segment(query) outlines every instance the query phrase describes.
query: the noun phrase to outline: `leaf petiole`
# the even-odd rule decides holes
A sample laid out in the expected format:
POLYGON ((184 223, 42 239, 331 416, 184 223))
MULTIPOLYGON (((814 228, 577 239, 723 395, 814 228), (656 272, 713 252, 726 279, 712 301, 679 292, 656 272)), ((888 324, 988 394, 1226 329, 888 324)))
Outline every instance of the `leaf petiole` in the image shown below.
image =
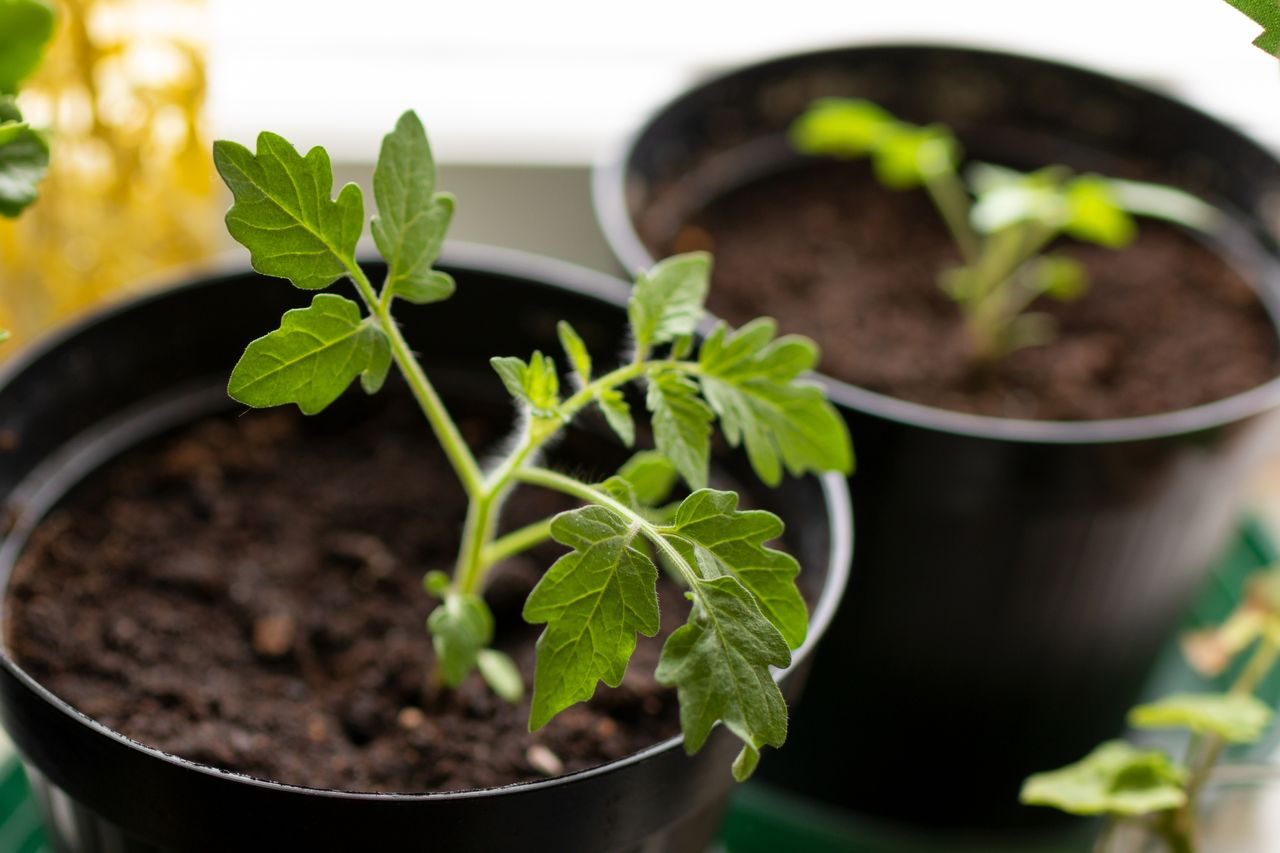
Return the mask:
POLYGON ((515 476, 517 480, 532 485, 538 485, 606 508, 624 518, 647 538, 677 569, 689 587, 696 587, 702 580, 701 576, 690 566, 684 556, 662 535, 659 527, 628 506, 602 490, 552 470, 535 466, 520 469, 515 476))

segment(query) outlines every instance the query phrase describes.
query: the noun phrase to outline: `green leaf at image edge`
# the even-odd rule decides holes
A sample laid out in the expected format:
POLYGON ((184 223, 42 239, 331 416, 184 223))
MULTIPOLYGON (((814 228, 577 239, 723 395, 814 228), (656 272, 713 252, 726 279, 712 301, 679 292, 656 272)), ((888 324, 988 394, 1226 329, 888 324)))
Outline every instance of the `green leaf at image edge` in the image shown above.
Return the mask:
POLYGON ((8 125, 5 135, 9 138, 0 144, 0 215, 11 218, 15 217, 36 200, 40 183, 47 173, 49 161, 48 143, 40 133, 21 123, 8 125))
POLYGON ((1273 58, 1280 54, 1280 4, 1274 0, 1226 0, 1230 5, 1245 14, 1256 23, 1263 27, 1263 31, 1252 43, 1273 58))
POLYGON ((12 94, 16 92, 19 84, 34 72, 40 63, 47 45, 53 35, 56 22, 55 7, 43 0, 0 0, 0 94, 12 94))

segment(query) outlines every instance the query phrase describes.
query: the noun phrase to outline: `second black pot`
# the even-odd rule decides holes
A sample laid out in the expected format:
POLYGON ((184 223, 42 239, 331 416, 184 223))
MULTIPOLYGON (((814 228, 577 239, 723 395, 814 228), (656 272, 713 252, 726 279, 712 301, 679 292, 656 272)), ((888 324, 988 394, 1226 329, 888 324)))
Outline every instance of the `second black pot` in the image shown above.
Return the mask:
MULTIPOLYGON (((0 654, 0 720, 20 751, 58 849, 83 853, 155 853, 159 851, 290 851, 418 850, 641 851, 645 853, 702 853, 711 842, 730 790, 736 740, 720 727, 697 756, 688 757, 676 737, 614 763, 555 779, 488 790, 417 795, 367 794, 315 790, 267 782, 200 765, 129 740, 78 712, 29 676, 7 653, 0 654)), ((0 456, 0 501, 10 525, 0 543, 0 589, 29 529, 58 498, 94 468, 151 436, 227 407, 225 380, 246 342, 277 325, 281 313, 309 299, 284 282, 242 271, 202 278, 95 315, 12 363, 0 377, 0 433, 8 437, 0 456)), ((625 286, 606 276, 546 261, 492 251, 461 251, 454 247, 445 266, 459 280, 458 294, 446 303, 401 312, 407 336, 435 375, 463 370, 471 382, 457 394, 479 395, 491 388, 510 406, 486 364, 496 342, 513 353, 555 347, 555 321, 569 319, 594 351, 604 355, 623 341, 625 286)), ((753 490, 752 502, 777 512, 788 522, 788 542, 807 571, 807 588, 816 595, 810 635, 781 684, 793 701, 814 646, 829 622, 844 587, 850 550, 847 499, 840 477, 789 481, 777 491, 753 490)))
MULTIPOLYGON (((813 673, 810 699, 795 720, 793 749, 763 769, 765 777, 809 796, 856 810, 933 825, 1006 827, 1045 819, 1051 813, 1019 807, 1016 794, 1025 775, 1073 761, 1121 730, 1160 649, 1236 520, 1243 484, 1278 443, 1280 380, 1216 403, 1165 415, 1109 421, 1062 423, 1003 420, 931 409, 827 380, 852 429, 860 467, 851 481, 859 552, 848 594, 813 673)), ((740 69, 702 84, 660 109, 596 174, 597 213, 618 258, 630 270, 652 262, 641 234, 670 234, 709 199, 794 163, 784 131, 816 96, 867 97, 909 120, 950 124, 974 157, 1028 167, 1057 162, 1106 174, 1126 174, 1185 187, 1228 211, 1263 298, 1275 315, 1280 163, 1267 151, 1228 127, 1169 98, 1102 75, 1026 57, 946 47, 897 46, 840 49, 787 57, 740 69)))

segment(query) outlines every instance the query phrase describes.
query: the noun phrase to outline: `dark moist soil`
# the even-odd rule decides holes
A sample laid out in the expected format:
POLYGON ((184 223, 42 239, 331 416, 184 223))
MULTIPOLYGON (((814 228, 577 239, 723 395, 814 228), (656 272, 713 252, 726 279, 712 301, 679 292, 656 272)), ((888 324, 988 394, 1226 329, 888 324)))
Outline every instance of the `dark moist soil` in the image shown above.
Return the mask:
MULTIPOLYGON (((139 742, 206 764, 266 779, 319 788, 366 791, 418 792, 490 787, 583 769, 625 756, 678 733, 675 696, 652 679, 661 642, 643 639, 622 686, 565 711, 535 735, 527 732, 528 700, 515 707, 494 697, 474 673, 457 692, 429 690, 425 676, 435 664, 424 622, 432 605, 420 586, 425 570, 451 568, 465 506, 452 472, 411 405, 384 405, 371 421, 340 412, 308 419, 284 410, 207 421, 124 456, 90 479, 42 524, 16 569, 8 603, 8 645, 23 669, 79 710, 139 742)), ((519 618, 524 597, 560 548, 548 546, 495 568, 487 596, 500 629, 496 645, 513 656, 530 684, 537 632, 519 618)), ((513 497, 507 515, 511 527, 569 507, 558 496, 527 489, 513 497)), ((663 637, 688 614, 677 592, 664 589, 663 637)), ((575 454, 583 471, 616 463, 580 439, 575 454)), ((486 438, 480 421, 462 421, 472 442, 486 438)))
POLYGON ((1060 248, 1087 266, 1092 286, 1082 299, 1064 304, 1041 299, 1034 307, 1054 316, 1059 332, 1052 344, 1017 351, 984 375, 975 375, 968 358, 969 344, 957 309, 936 285, 939 270, 959 260, 925 192, 893 192, 878 185, 865 163, 820 162, 749 184, 712 202, 675 235, 646 234, 647 241, 659 254, 705 248, 716 253, 710 309, 736 325, 766 313, 776 318, 782 330, 810 335, 823 347, 822 371, 847 382, 895 397, 944 408, 996 416, 1060 420, 1104 419, 1168 412, 1224 398, 1266 382, 1278 373, 1276 329, 1249 285, 1215 254, 1174 227, 1144 220, 1137 241, 1122 250, 1064 243, 1060 248))

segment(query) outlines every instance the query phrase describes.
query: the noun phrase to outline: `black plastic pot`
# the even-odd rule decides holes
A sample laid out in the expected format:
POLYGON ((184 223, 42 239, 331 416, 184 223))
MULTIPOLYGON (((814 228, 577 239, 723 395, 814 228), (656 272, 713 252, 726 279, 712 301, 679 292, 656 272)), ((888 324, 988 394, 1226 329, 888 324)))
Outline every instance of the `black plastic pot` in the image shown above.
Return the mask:
MULTIPOLYGON (((131 741, 75 711, 28 676, 7 654, 0 656, 0 718, 23 758, 59 849, 83 852, 353 850, 703 851, 713 836, 732 784, 729 767, 737 746, 724 730, 716 732, 699 756, 688 758, 676 738, 609 765, 547 781, 472 792, 418 795, 377 795, 306 789, 253 779, 195 764, 131 741)), ((96 466, 150 436, 226 407, 225 380, 245 342, 274 327, 282 311, 310 298, 283 282, 242 271, 202 278, 109 310, 68 329, 11 364, 0 378, 0 434, 8 437, 0 457, 0 485, 11 527, 0 553, 4 579, 30 528, 58 497, 96 466)), ((498 345, 504 353, 554 348, 556 319, 568 318, 597 353, 618 347, 623 333, 625 285, 605 276, 538 259, 491 251, 453 249, 446 265, 460 283, 454 299, 425 309, 401 308, 408 337, 435 372, 467 369, 475 387, 492 382, 486 360, 498 345)), ((844 587, 850 551, 845 484, 837 478, 788 482, 774 493, 762 489, 753 500, 780 513, 788 523, 788 542, 809 572, 810 589, 818 593, 810 638, 783 679, 783 689, 793 699, 815 644, 829 622, 844 587)))
MULTIPOLYGON (((865 812, 939 825, 1010 826, 1051 814, 1017 806, 1018 783, 1029 772, 1061 766, 1119 731, 1164 641, 1235 522, 1243 481, 1278 443, 1280 380, 1210 405, 1156 416, 1092 422, 1034 422, 975 416, 920 406, 827 379, 852 429, 860 466, 851 481, 858 543, 857 564, 848 593, 813 673, 810 698, 794 722, 793 748, 763 769, 765 777, 805 794, 865 812)), ((595 172, 596 210, 617 257, 629 269, 652 262, 641 233, 660 246, 695 210, 723 192, 796 163, 783 131, 813 98, 826 95, 863 96, 912 121, 948 123, 974 157, 1028 168, 1058 162, 1105 174, 1139 177, 1185 187, 1224 209, 1231 221, 1223 244, 1273 312, 1280 296, 1275 248, 1280 228, 1280 163, 1271 153, 1214 119, 1159 94, 1089 71, 1019 56, 946 47, 889 46, 833 50, 788 57, 737 70, 702 84, 660 109, 595 172)))

